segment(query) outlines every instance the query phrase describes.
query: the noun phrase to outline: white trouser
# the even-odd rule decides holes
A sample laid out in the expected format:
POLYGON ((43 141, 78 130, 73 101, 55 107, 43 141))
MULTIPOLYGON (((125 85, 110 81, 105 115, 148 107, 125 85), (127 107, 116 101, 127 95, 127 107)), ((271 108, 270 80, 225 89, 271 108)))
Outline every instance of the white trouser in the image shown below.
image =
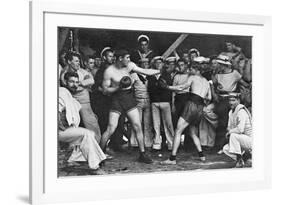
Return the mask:
POLYGON ((155 132, 155 136, 152 148, 157 150, 161 149, 162 138, 161 138, 160 133, 161 117, 162 119, 165 134, 167 140, 168 148, 170 151, 172 148, 173 141, 174 135, 174 130, 172 120, 170 103, 168 102, 160 102, 158 103, 152 103, 152 109, 153 127, 155 132))
POLYGON ((242 134, 231 133, 229 140, 229 143, 223 147, 223 152, 230 157, 235 160, 236 160, 236 156, 237 154, 242 155, 243 151, 247 151, 251 152, 252 150, 252 137, 242 134))
POLYGON ((84 127, 95 132, 95 137, 98 143, 100 143, 101 137, 100 126, 99 128, 98 120, 96 115, 93 111, 91 107, 90 103, 83 103, 82 105, 81 103, 80 115, 84 125, 84 127))
POLYGON ((59 131, 59 141, 70 143, 70 146, 79 146, 79 149, 74 149, 68 161, 70 162, 73 161, 88 161, 88 164, 91 169, 95 169, 99 168, 99 163, 107 158, 101 149, 95 138, 95 134, 93 131, 80 127, 77 128, 71 127, 63 131, 59 131))

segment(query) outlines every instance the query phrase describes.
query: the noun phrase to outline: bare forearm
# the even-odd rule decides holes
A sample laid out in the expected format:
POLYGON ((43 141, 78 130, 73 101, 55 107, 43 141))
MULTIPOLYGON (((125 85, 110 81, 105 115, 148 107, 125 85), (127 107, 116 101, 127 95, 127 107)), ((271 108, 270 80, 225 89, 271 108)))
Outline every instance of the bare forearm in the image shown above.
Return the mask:
POLYGON ((175 86, 168 86, 168 90, 169 89, 173 91, 179 91, 189 88, 191 84, 192 83, 188 82, 187 83, 175 86))
POLYGON ((249 88, 249 84, 242 79, 238 82, 243 86, 247 88, 248 86, 249 88))
POLYGON ((160 71, 159 70, 151 69, 145 69, 135 66, 133 70, 135 72, 141 74, 148 75, 148 76, 160 74, 160 71))
POLYGON ((103 92, 107 94, 110 94, 115 92, 120 88, 118 87, 103 87, 103 92))
POLYGON ((159 70, 151 69, 143 69, 143 73, 141 74, 149 75, 150 76, 160 74, 160 71, 159 70))
POLYGON ((178 86, 169 86, 166 88, 172 91, 178 91, 182 90, 181 88, 180 90, 178 86))

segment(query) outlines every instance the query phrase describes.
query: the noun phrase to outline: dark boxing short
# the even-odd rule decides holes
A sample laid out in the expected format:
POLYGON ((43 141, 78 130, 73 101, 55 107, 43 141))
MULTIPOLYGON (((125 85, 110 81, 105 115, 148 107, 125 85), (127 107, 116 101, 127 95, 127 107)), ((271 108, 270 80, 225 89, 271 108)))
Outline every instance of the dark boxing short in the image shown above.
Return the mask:
POLYGON ((180 116, 187 122, 192 125, 199 125, 200 122, 202 118, 203 113, 204 101, 201 97, 195 94, 191 93, 190 94, 189 99, 186 103, 182 113, 180 116))
POLYGON ((129 90, 120 90, 113 94, 112 97, 112 102, 110 111, 113 112, 120 113, 118 114, 127 113, 132 110, 137 108, 137 103, 135 99, 134 94, 132 89, 127 89, 129 90))

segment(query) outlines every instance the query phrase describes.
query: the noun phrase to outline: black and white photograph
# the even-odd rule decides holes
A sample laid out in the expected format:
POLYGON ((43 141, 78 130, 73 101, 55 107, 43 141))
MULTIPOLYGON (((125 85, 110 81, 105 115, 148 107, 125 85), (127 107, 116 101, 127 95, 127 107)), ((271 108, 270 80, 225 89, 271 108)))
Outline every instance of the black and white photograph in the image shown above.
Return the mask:
POLYGON ((69 27, 57 27, 57 55, 58 68, 57 75, 58 153, 58 177, 97 175, 110 175, 156 173, 191 171, 197 170, 204 171, 219 169, 225 169, 252 168, 252 156, 254 136, 252 136, 252 36, 224 35, 219 34, 165 32, 141 30, 127 30, 69 27))

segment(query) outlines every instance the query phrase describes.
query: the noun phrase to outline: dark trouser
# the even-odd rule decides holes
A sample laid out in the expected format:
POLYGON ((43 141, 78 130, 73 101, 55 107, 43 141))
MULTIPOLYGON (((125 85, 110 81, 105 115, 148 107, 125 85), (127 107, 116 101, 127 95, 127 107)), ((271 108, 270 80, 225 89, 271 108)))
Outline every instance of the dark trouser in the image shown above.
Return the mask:
POLYGON ((228 99, 226 98, 219 98, 219 102, 215 104, 215 108, 214 111, 216 115, 217 113, 218 119, 218 126, 216 132, 216 142, 215 144, 221 149, 226 142, 226 140, 225 136, 228 123, 228 114, 230 109, 228 99))
MULTIPOLYGON (((95 93, 93 93, 91 97, 91 102, 92 108, 98 117, 98 122, 100 127, 101 133, 105 132, 107 128, 109 120, 109 112, 111 108, 111 105, 112 99, 110 96, 106 96, 102 94, 99 92, 95 93)), ((124 129, 125 115, 122 114, 119 119, 117 128, 111 138, 110 143, 110 147, 114 149, 114 148, 119 147, 123 144, 123 137, 124 129)))
MULTIPOLYGON (((186 103, 189 99, 189 93, 184 93, 186 94, 177 94, 175 97, 175 102, 174 102, 176 110, 175 115, 174 126, 176 129, 177 123, 177 122, 179 118, 182 113, 186 103)), ((184 147, 186 148, 191 144, 193 144, 193 142, 191 138, 189 136, 189 127, 188 127, 184 130, 183 134, 185 135, 184 143, 184 147)))

